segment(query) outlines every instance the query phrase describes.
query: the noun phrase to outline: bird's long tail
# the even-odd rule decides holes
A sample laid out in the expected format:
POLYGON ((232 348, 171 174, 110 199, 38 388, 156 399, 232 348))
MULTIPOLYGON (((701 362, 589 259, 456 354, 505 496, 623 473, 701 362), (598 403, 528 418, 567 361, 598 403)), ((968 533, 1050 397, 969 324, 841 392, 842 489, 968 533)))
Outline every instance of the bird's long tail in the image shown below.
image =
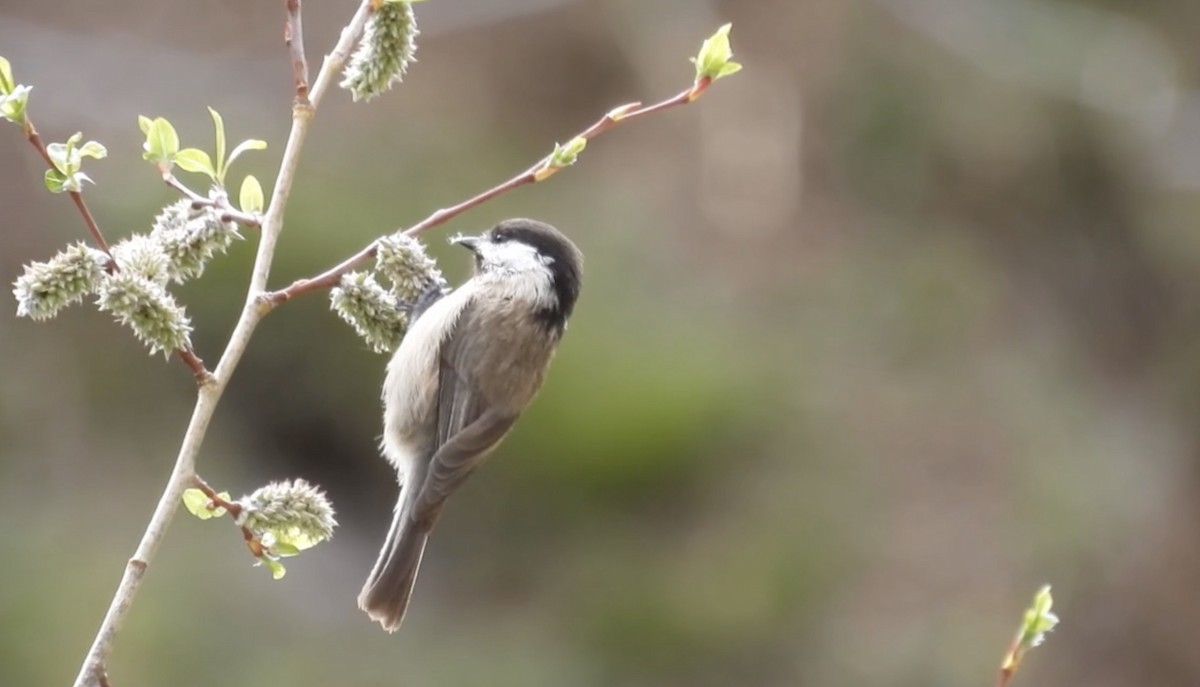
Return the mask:
POLYGON ((375 566, 358 597, 358 606, 389 632, 394 632, 402 622, 406 612, 425 546, 431 530, 431 524, 418 523, 409 517, 402 498, 385 542, 375 566))

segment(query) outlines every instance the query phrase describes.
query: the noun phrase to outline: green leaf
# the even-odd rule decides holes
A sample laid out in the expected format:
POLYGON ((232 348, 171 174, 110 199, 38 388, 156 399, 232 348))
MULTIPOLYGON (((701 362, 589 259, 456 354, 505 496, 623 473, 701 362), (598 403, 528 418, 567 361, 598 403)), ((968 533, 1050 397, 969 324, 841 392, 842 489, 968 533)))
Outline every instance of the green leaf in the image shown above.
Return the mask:
POLYGON ((247 175, 244 179, 240 189, 239 200, 239 206, 243 212, 254 213, 262 212, 264 205, 264 194, 261 185, 253 175, 247 175))
POLYGON ((0 95, 0 116, 9 121, 16 123, 24 123, 28 102, 29 93, 33 87, 25 86, 16 86, 10 94, 4 95, 0 95))
POLYGON ((287 542, 281 540, 275 543, 275 545, 271 547, 271 553, 276 556, 281 557, 289 557, 298 555, 301 553, 301 549, 287 542))
POLYGON ((278 531, 274 532, 276 542, 296 548, 299 551, 307 550, 317 545, 322 540, 315 540, 307 534, 296 528, 291 528, 285 531, 278 531))
POLYGON ((223 119, 217 110, 211 107, 207 108, 214 123, 216 147, 215 148, 215 158, 216 162, 215 173, 215 179, 219 185, 224 185, 224 180, 226 164, 225 156, 226 150, 226 144, 225 131, 223 119))
POLYGON ((179 150, 179 139, 176 131, 169 121, 161 117, 153 119, 146 135, 146 140, 144 144, 144 159, 160 163, 173 161, 174 157, 179 150))
POLYGON ((191 514, 200 519, 205 520, 212 518, 213 514, 207 507, 209 500, 201 489, 191 488, 184 491, 182 495, 182 501, 185 507, 191 514))
POLYGON ((0 55, 0 94, 7 95, 13 92, 16 86, 15 82, 9 61, 0 55))
MULTIPOLYGON (((224 507, 219 507, 210 509, 211 501, 207 495, 200 489, 193 488, 183 491, 182 500, 184 505, 194 516, 202 520, 207 520, 225 515, 227 511, 224 507)), ((217 495, 226 502, 231 498, 228 492, 223 492, 217 495)))
POLYGON ((286 575, 286 568, 277 560, 265 554, 260 560, 262 564, 270 570, 274 580, 280 580, 286 575))
POLYGON ((107 150, 103 145, 95 141, 89 141, 79 148, 79 153, 81 157, 88 157, 96 159, 104 159, 107 155, 107 150))
POLYGON ((62 174, 64 178, 69 174, 77 170, 77 166, 72 170, 72 145, 69 139, 67 143, 52 142, 46 146, 47 155, 56 170, 62 174))
POLYGON ((153 123, 151 119, 143 115, 138 115, 138 126, 144 136, 148 136, 153 123))
POLYGON ((727 62, 719 71, 715 79, 717 79, 736 73, 742 69, 742 64, 735 62, 727 62))
POLYGON ((264 140, 248 139, 238 144, 231 153, 225 165, 226 172, 234 161, 243 153, 249 150, 262 150, 267 148, 267 144, 264 140))
POLYGON ((728 70, 727 65, 731 63, 733 55, 729 39, 729 34, 732 24, 728 23, 719 28, 712 36, 705 40, 697 56, 690 59, 696 66, 696 81, 706 78, 714 81, 719 78, 734 73, 739 69, 740 65, 728 70))
POLYGON ((208 175, 212 180, 216 181, 217 177, 212 161, 207 152, 196 148, 185 148, 177 152, 174 157, 174 162, 181 168, 189 172, 200 173, 208 175))
POLYGON ((47 169, 44 176, 44 182, 47 189, 53 193, 61 193, 67 190, 68 179, 66 175, 56 169, 47 169))

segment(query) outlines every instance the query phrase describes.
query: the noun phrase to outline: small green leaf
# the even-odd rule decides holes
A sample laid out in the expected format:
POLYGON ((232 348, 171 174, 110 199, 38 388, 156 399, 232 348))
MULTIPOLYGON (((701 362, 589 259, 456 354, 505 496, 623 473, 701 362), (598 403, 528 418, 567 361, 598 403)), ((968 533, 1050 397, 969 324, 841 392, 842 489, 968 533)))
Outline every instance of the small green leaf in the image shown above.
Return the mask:
POLYGON ((714 79, 717 79, 736 73, 742 69, 742 64, 735 62, 727 62, 719 71, 714 79))
POLYGON ((265 554, 260 560, 262 564, 270 570, 274 580, 280 580, 286 575, 286 568, 277 560, 265 554))
MULTIPOLYGON (((212 503, 208 496, 200 489, 192 488, 184 491, 182 500, 186 508, 196 517, 202 520, 207 520, 225 515, 227 511, 224 507, 210 508, 212 503)), ((217 495, 222 499, 228 501, 230 496, 226 491, 217 495)))
POLYGON ((179 150, 179 139, 176 131, 169 121, 161 117, 153 119, 146 135, 146 140, 144 144, 144 159, 160 163, 173 161, 174 157, 179 150))
POLYGON ((82 132, 77 131, 68 138, 66 143, 69 147, 73 149, 78 146, 79 141, 82 140, 82 132))
POLYGON ((208 511, 209 498, 199 489, 191 488, 184 491, 182 495, 182 501, 184 505, 191 514, 200 519, 205 520, 209 519, 213 517, 212 511, 208 511))
POLYGON ((22 85, 14 88, 10 94, 0 95, 0 117, 15 123, 24 123, 28 104, 29 93, 32 87, 22 85))
POLYGON ((66 175, 56 169, 47 169, 44 176, 44 182, 47 189, 53 193, 61 193, 67 190, 68 179, 66 175))
POLYGON ((243 153, 249 150, 262 150, 267 148, 267 144, 264 140, 248 139, 238 144, 231 153, 223 169, 227 171, 234 161, 243 153))
POLYGON ((239 200, 239 206, 243 212, 252 213, 257 213, 262 211, 264 206, 264 194, 261 185, 253 175, 247 175, 244 179, 240 189, 239 200))
POLYGON ((95 141, 89 141, 79 148, 79 153, 81 157, 88 157, 96 159, 104 159, 107 155, 107 150, 103 145, 95 141))
POLYGON ((72 169, 71 150, 70 141, 66 143, 52 142, 46 146, 47 155, 56 170, 61 173, 64 177, 77 169, 72 169))
POLYGON ((215 159, 216 163, 215 172, 215 179, 219 185, 224 185, 224 181, 226 162, 225 158, 226 146, 225 130, 223 120, 218 111, 211 107, 207 108, 214 123, 216 148, 215 149, 215 159))
POLYGON ((177 152, 174 157, 174 161, 178 166, 186 171, 205 174, 215 181, 217 177, 212 161, 207 152, 196 148, 185 148, 177 152))
POLYGON ((0 55, 0 94, 7 95, 13 92, 16 86, 15 82, 9 61, 0 55))
POLYGON ((148 136, 153 123, 151 119, 143 115, 138 115, 138 125, 143 135, 148 136))
POLYGON ((298 555, 301 553, 301 549, 287 542, 281 540, 275 543, 271 548, 271 553, 276 556, 281 557, 289 557, 298 555))
POLYGON ((728 23, 719 28, 712 36, 705 40, 697 56, 690 59, 696 65, 696 81, 706 78, 714 80, 738 71, 741 65, 736 65, 730 70, 726 68, 731 62, 733 55, 729 39, 729 34, 732 24, 728 23))

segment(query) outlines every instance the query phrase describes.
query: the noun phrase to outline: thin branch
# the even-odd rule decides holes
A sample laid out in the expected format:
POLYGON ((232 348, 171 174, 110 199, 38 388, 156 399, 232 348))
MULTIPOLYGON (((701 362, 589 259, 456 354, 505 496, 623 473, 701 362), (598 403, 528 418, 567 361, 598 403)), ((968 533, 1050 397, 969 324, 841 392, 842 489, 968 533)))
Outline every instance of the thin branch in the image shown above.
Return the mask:
POLYGON ((203 360, 198 357, 191 348, 176 351, 177 357, 192 370, 195 379, 198 386, 202 386, 213 383, 214 380, 212 375, 204 365, 203 360))
POLYGON ((225 508, 235 519, 241 514, 242 505, 228 501, 222 497, 203 479, 197 475, 193 474, 191 479, 193 486, 203 492, 207 498, 211 501, 214 507, 218 507, 225 508))
MULTIPOLYGON (((77 191, 68 191, 69 195, 83 218, 92 237, 98 247, 108 256, 110 269, 114 269, 116 264, 108 245, 99 227, 87 206, 81 193, 77 191)), ((47 148, 36 129, 31 119, 26 116, 23 126, 27 139, 35 148, 51 169, 56 169, 53 161, 48 152, 47 148)))
POLYGON ((215 198, 206 197, 188 187, 175 177, 171 172, 167 171, 162 176, 164 182, 170 187, 178 191, 192 201, 193 207, 211 207, 217 209, 221 214, 221 221, 232 221, 248 227, 260 227, 262 223, 262 217, 256 213, 247 213, 233 207, 223 192, 215 198))
POLYGON ((287 22, 285 26, 285 41, 288 47, 292 61, 296 92, 295 101, 297 105, 309 105, 308 91, 309 87, 308 74, 308 69, 303 40, 302 23, 301 0, 285 0, 286 9, 288 14, 287 22))
POLYGON ((105 671, 114 640, 139 590, 147 567, 154 557, 180 502, 183 491, 194 482, 196 457, 221 396, 246 349, 251 335, 267 309, 261 305, 261 297, 268 278, 277 240, 283 226, 284 210, 312 114, 335 75, 342 67, 371 12, 371 0, 363 0, 353 18, 343 30, 335 48, 325 59, 310 94, 311 103, 297 105, 293 109, 292 129, 283 156, 269 207, 263 219, 259 245, 245 305, 210 383, 201 386, 193 412, 171 474, 133 556, 128 563, 109 607, 75 681, 75 687, 92 687, 98 684, 105 671))
MULTIPOLYGON (((490 200, 523 185, 543 181, 561 168, 551 165, 551 156, 546 156, 523 172, 473 197, 452 206, 439 209, 402 233, 409 236, 416 236, 490 200)), ((575 137, 590 140, 618 125, 633 121, 659 112, 693 102, 711 86, 711 79, 702 78, 691 87, 673 97, 648 106, 632 103, 613 109, 575 137)), ((359 265, 375 256, 378 242, 374 241, 337 265, 314 277, 300 279, 283 289, 267 294, 266 299, 272 308, 295 297, 317 290, 332 288, 340 282, 341 277, 359 265)))

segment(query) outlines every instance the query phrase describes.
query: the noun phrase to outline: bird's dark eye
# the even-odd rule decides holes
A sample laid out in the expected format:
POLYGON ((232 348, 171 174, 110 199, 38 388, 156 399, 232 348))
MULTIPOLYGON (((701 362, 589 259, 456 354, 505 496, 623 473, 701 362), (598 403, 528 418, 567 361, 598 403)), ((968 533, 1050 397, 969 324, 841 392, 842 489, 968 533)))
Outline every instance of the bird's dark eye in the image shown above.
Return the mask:
POLYGON ((507 241, 511 236, 510 232, 503 230, 497 230, 493 232, 493 241, 498 243, 502 243, 507 241))

